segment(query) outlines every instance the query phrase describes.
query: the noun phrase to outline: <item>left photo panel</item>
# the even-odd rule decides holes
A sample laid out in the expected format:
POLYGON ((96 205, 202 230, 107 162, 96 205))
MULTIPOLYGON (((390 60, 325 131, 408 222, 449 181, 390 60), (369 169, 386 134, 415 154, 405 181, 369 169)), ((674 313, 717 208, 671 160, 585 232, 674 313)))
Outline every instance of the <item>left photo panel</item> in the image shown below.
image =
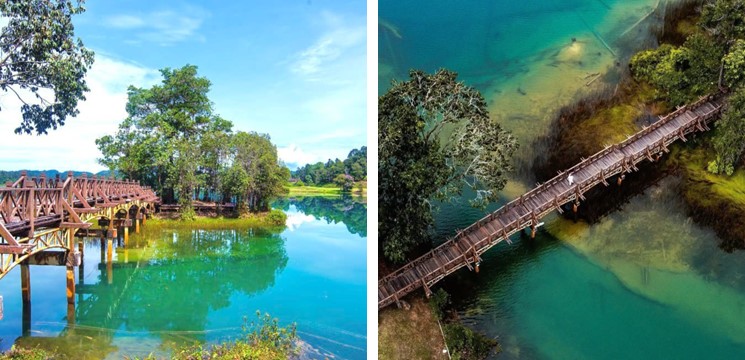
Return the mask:
POLYGON ((365 1, 205 2, 189 0, 164 3, 138 0, 129 2, 9 0, 0 4, 0 358, 143 359, 196 358, 229 359, 365 359, 367 355, 367 116, 366 92, 367 18, 365 1))

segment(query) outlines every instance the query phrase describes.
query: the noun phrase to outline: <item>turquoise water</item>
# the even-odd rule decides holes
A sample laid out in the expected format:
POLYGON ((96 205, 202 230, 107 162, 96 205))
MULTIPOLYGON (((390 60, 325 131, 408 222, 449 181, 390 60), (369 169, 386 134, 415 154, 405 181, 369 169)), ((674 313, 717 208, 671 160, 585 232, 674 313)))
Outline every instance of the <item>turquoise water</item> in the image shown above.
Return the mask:
POLYGON ((7 349, 14 344, 33 344, 88 358, 121 358, 125 355, 167 354, 171 346, 195 341, 213 343, 241 336, 245 316, 249 322, 256 319, 257 309, 279 319, 282 326, 295 322, 307 357, 366 358, 366 233, 350 231, 349 223, 355 229, 363 226, 358 213, 367 211, 365 205, 349 200, 307 199, 282 201, 277 205, 289 215, 285 230, 273 231, 250 229, 216 230, 153 229, 146 224, 142 235, 131 235, 129 248, 116 247, 110 272, 99 239, 85 239, 84 267, 76 275, 75 325, 68 325, 65 292, 65 267, 31 266, 32 303, 30 323, 23 324, 20 294, 20 272, 17 268, 0 281, 0 292, 4 298, 4 319, 0 321, 0 348, 7 349))
MULTIPOLYGON (((745 353, 745 254, 741 252, 727 254, 716 247, 720 241, 710 229, 699 227, 688 218, 676 191, 676 178, 667 178, 636 196, 593 226, 551 215, 535 240, 515 234, 514 245, 501 244, 484 255, 480 275, 462 270, 438 284, 450 293, 461 321, 499 340, 504 352, 490 357, 501 359, 701 359, 737 359, 745 353)), ((532 143, 547 131, 555 110, 601 85, 614 85, 612 76, 591 82, 598 74, 617 72, 617 64, 636 48, 654 43, 648 33, 658 16, 647 16, 659 2, 655 0, 614 1, 610 0, 503 1, 380 1, 379 8, 381 25, 379 29, 379 92, 385 91, 391 78, 404 79, 409 67, 433 71, 442 66, 458 71, 461 79, 480 90, 488 101, 491 117, 515 133, 522 146, 516 160, 525 173, 538 148, 532 143)), ((499 204, 483 210, 469 208, 464 200, 440 206, 436 218, 437 242, 476 221, 499 204)), ((503 189, 503 201, 515 198, 535 185, 525 180, 531 174, 521 173, 503 189)))

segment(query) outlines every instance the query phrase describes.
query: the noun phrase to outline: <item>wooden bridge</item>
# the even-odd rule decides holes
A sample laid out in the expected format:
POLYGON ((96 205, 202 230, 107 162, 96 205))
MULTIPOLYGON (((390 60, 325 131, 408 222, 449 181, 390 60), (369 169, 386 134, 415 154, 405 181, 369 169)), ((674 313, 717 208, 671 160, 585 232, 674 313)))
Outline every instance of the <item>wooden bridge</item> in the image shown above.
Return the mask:
MULTIPOLYGON (((78 229, 88 229, 96 219, 99 225, 107 228, 107 237, 117 237, 115 225, 124 226, 125 235, 134 221, 138 232, 140 222, 159 200, 152 190, 133 181, 108 179, 94 176, 74 178, 70 172, 66 178, 28 177, 25 171, 16 182, 8 182, 5 187, 0 187, 0 280, 14 267, 41 257, 47 250, 60 249, 64 251, 69 267, 79 263, 74 237, 78 229)), ((51 252, 51 257, 59 257, 60 252, 51 252)))
POLYGON ((393 303, 399 304, 399 299, 422 286, 427 297, 431 294, 430 287, 446 276, 463 267, 478 271, 481 260, 480 255, 502 241, 510 242, 509 236, 529 227, 533 237, 541 218, 555 210, 562 213, 562 205, 573 202, 575 211, 585 192, 599 184, 610 186, 606 179, 618 175, 616 183, 620 184, 627 173, 637 170, 636 164, 646 159, 653 162, 658 159, 670 144, 678 140, 687 141, 686 135, 709 130, 708 124, 714 120, 721 111, 723 102, 718 94, 701 98, 695 103, 679 108, 620 143, 606 148, 546 182, 484 217, 441 245, 381 279, 378 284, 378 307, 382 308, 393 303))

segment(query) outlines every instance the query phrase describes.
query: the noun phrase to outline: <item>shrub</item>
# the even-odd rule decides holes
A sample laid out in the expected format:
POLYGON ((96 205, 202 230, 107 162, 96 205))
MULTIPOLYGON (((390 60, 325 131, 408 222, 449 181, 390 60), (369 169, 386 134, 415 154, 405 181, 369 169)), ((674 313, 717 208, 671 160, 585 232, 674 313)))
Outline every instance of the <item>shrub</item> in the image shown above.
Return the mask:
POLYGON ((459 323, 449 323, 444 326, 444 331, 450 353, 453 360, 480 359, 484 359, 488 356, 492 349, 498 346, 497 341, 489 338, 466 327, 459 323))
POLYGON ((267 219, 270 224, 278 226, 285 225, 287 217, 287 216, 283 211, 276 209, 272 209, 267 215, 267 219))
POLYGON ((54 359, 55 357, 51 354, 43 350, 39 349, 29 349, 19 348, 15 346, 12 346, 11 349, 4 353, 0 354, 0 360, 41 360, 54 359))
POLYGON ((437 318, 441 320, 444 319, 445 311, 446 306, 448 305, 450 301, 448 293, 441 288, 435 290, 429 300, 429 304, 433 312, 437 318))

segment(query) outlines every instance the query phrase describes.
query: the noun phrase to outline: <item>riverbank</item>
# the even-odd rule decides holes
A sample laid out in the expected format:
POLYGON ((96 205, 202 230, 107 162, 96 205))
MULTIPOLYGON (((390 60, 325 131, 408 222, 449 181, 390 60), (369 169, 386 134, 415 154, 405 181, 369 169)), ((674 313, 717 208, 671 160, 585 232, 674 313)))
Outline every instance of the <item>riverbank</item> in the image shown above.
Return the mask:
MULTIPOLYGON (((335 197, 345 195, 341 188, 337 187, 317 186, 289 186, 286 188, 288 191, 286 196, 322 196, 335 197)), ((355 185, 352 190, 348 194, 355 196, 367 197, 367 188, 365 184, 361 189, 355 185)))
POLYGON ((420 296, 409 296, 410 309, 399 309, 394 306, 381 310, 378 317, 378 355, 380 359, 402 360, 407 359, 449 359, 448 354, 443 352, 446 346, 436 318, 429 304, 420 296))
POLYGON ((248 213, 239 217, 228 217, 213 213, 197 215, 193 220, 182 220, 178 218, 178 213, 156 213, 153 219, 147 221, 147 228, 154 229, 172 226, 177 226, 180 228, 186 228, 212 230, 229 229, 242 229, 260 227, 265 227, 269 228, 278 227, 283 227, 287 218, 286 214, 282 211, 277 209, 272 209, 271 211, 259 213, 248 213))
MULTIPOLYGON (((257 319, 250 322, 244 317, 243 329, 245 333, 239 338, 234 340, 212 345, 205 345, 197 343, 179 346, 169 349, 171 360, 185 359, 208 359, 221 360, 244 359, 290 359, 301 355, 302 343, 298 337, 295 324, 282 327, 276 319, 267 314, 256 313, 257 319)), ((59 353, 54 349, 44 349, 37 347, 22 347, 14 346, 8 351, 0 354, 0 360, 43 360, 67 358, 67 356, 59 353)), ((125 359, 136 359, 151 360, 162 359, 164 356, 151 353, 145 357, 133 356, 124 356, 125 359)))

